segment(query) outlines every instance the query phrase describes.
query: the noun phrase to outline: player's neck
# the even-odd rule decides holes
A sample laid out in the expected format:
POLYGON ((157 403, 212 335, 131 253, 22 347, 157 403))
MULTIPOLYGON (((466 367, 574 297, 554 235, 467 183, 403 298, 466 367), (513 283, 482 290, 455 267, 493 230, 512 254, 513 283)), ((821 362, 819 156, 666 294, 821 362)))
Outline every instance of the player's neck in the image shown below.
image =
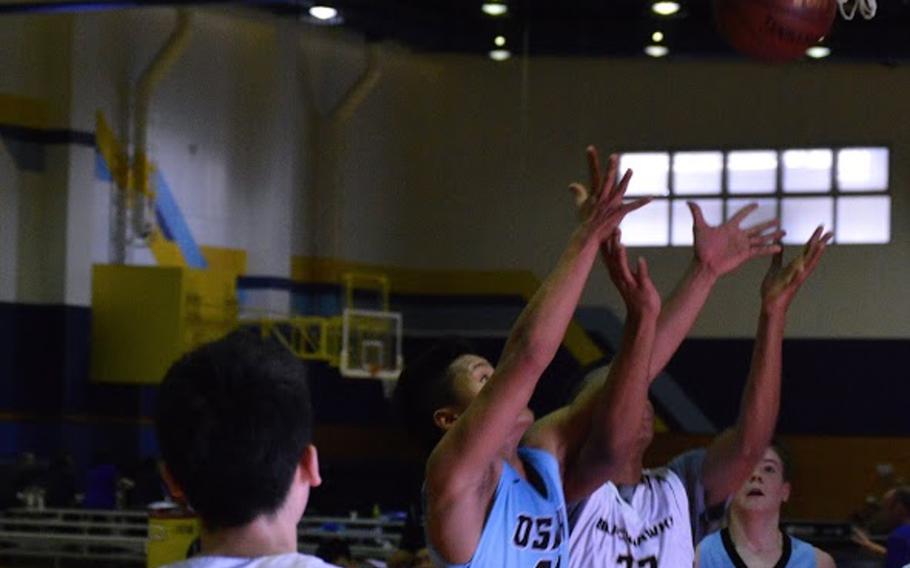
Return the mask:
POLYGON ((211 531, 203 529, 201 537, 202 553, 205 555, 239 557, 258 557, 297 552, 298 548, 297 535, 297 524, 303 512, 287 504, 272 515, 262 515, 243 526, 211 531))
POLYGON ((731 537, 738 549, 745 549, 757 555, 770 552, 774 553, 780 551, 782 546, 782 536, 779 526, 779 510, 772 513, 761 512, 735 511, 730 514, 730 529, 731 537))
POLYGON ((643 467, 643 455, 639 455, 631 456, 626 462, 626 464, 619 473, 613 477, 613 483, 618 486, 629 486, 636 485, 641 482, 643 467))

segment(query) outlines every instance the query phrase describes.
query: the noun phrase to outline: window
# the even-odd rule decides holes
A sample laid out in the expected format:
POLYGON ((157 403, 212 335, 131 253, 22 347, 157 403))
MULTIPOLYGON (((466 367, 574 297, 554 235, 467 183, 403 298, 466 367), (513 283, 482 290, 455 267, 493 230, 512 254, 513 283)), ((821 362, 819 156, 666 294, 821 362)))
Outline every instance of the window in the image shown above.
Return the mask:
POLYGON ((777 217, 786 233, 785 244, 799 244, 805 242, 820 223, 834 232, 834 242, 841 244, 877 244, 890 242, 891 197, 889 187, 889 149, 885 147, 808 148, 749 149, 722 151, 694 151, 625 153, 620 156, 620 175, 629 167, 635 172, 627 192, 627 197, 654 196, 654 200, 650 205, 629 215, 622 223, 624 243, 631 246, 689 246, 692 242, 691 217, 686 202, 693 201, 699 204, 707 221, 713 225, 731 217, 745 205, 756 202, 759 206, 743 224, 748 226, 777 217))

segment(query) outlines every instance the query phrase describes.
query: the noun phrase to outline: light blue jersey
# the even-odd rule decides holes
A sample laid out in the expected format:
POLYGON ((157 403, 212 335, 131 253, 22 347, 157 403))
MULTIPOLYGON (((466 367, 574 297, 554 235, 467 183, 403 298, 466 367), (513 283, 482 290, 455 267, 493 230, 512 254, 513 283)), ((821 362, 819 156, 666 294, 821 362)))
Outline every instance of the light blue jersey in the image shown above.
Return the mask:
POLYGON ((519 448, 518 453, 527 469, 533 469, 541 479, 545 495, 529 482, 521 477, 508 463, 504 463, 493 501, 474 555, 468 563, 460 565, 446 564, 430 545, 430 551, 437 566, 455 567, 538 568, 568 568, 568 531, 566 519, 566 510, 558 462, 551 454, 542 450, 529 448, 519 448))
MULTIPOLYGON (((699 568, 748 568, 737 552, 729 534, 728 528, 705 537, 699 545, 698 558, 699 568)), ((816 568, 817 564, 816 552, 811 544, 783 533, 783 549, 782 554, 775 568, 816 568)))

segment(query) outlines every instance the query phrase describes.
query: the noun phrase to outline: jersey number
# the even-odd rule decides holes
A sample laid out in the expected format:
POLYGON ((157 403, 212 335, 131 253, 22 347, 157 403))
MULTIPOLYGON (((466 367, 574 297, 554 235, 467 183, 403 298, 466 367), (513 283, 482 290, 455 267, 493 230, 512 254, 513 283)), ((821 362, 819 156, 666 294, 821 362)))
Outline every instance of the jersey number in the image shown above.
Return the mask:
POLYGON ((631 555, 617 556, 617 563, 624 568, 635 568, 636 566, 639 568, 657 568, 658 564, 656 559, 653 555, 636 561, 631 555))

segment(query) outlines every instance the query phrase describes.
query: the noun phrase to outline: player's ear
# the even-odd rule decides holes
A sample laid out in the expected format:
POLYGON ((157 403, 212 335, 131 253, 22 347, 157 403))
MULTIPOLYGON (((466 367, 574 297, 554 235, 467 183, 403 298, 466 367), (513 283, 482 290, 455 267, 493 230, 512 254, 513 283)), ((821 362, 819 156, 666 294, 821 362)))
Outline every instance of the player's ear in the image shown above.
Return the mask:
POLYGON ((460 415, 460 413, 451 406, 447 406, 436 410, 433 414, 433 420, 436 426, 441 429, 447 431, 453 426, 460 415))
POLYGON ((788 482, 784 482, 782 488, 782 502, 784 503, 788 502, 790 496, 791 490, 791 484, 788 482))
POLYGON ((299 465, 301 473, 304 478, 311 487, 316 487, 320 485, 322 480, 319 468, 318 452, 314 445, 310 444, 305 448, 304 453, 300 460, 299 465))

